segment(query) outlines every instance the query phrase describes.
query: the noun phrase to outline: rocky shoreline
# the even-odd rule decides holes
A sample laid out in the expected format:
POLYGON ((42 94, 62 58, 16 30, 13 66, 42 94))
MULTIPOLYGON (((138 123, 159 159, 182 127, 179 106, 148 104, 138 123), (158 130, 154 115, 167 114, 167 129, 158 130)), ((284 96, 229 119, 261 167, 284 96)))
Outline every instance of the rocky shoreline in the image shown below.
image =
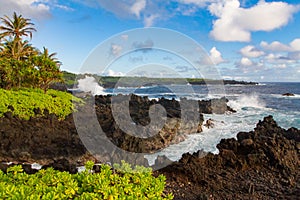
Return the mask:
MULTIPOLYGON (((111 106, 112 96, 108 95, 106 96, 96 96, 95 101, 92 108, 88 105, 78 108, 80 113, 82 111, 87 127, 89 122, 88 117, 92 109, 96 110, 97 119, 107 137, 117 146, 125 150, 133 152, 151 152, 184 140, 187 134, 201 132, 202 130, 203 117, 202 113, 212 113, 213 110, 218 113, 235 112, 226 105, 226 99, 218 99, 206 101, 200 101, 181 99, 187 105, 197 104, 200 108, 193 117, 197 117, 197 124, 182 124, 180 119, 181 117, 180 103, 175 100, 162 99, 156 100, 151 100, 146 97, 142 97, 134 95, 119 95, 115 101, 120 101, 115 103, 116 107, 120 112, 122 108, 120 104, 124 98, 130 98, 129 105, 130 116, 136 124, 146 125, 150 123, 149 110, 151 106, 159 104, 164 106, 167 115, 166 124, 158 134, 152 137, 145 139, 134 137, 122 131, 116 122, 113 115, 111 106)), ((84 161, 92 157, 85 148, 77 132, 76 126, 72 115, 68 116, 65 120, 60 121, 54 114, 50 114, 46 112, 45 116, 28 120, 20 119, 14 116, 9 112, 4 115, 6 116, 0 119, 0 161, 5 162, 36 162, 43 165, 47 165, 63 158, 67 158, 70 163, 75 164, 83 164, 84 161)), ((195 113, 192 107, 187 106, 185 109, 191 109, 186 111, 195 113)), ((148 133, 140 133, 142 135, 148 133)))
MULTIPOLYGON (((192 155, 186 154, 177 162, 155 172, 156 175, 163 174, 167 177, 167 190, 175 195, 175 199, 296 199, 300 191, 299 171, 300 163, 299 157, 300 149, 300 131, 294 128, 286 130, 278 126, 270 115, 258 123, 254 131, 238 133, 237 139, 224 139, 218 144, 219 154, 215 155, 200 151, 192 155)), ((37 162, 45 167, 50 166, 60 170, 65 170, 76 173, 76 166, 82 165, 86 160, 93 160, 97 162, 105 162, 105 160, 96 160, 85 148, 77 132, 72 114, 60 122, 55 115, 47 114, 43 117, 33 118, 27 121, 14 117, 9 112, 0 121, 0 169, 4 170, 8 167, 4 162, 25 163, 32 163, 37 162)), ((181 118, 180 105, 178 101, 165 99, 153 100, 143 97, 132 95, 129 102, 129 109, 132 120, 137 124, 146 125, 150 123, 149 112, 150 107, 157 104, 164 106, 167 114, 166 124, 160 133, 148 139, 136 138, 123 132, 117 125, 113 117, 110 104, 112 96, 95 96, 95 109, 97 118, 108 138, 116 145, 127 151, 142 152, 150 152, 184 140, 186 134, 201 132, 201 126, 205 123, 202 113, 219 112, 217 113, 235 112, 226 105, 226 99, 219 99, 207 101, 197 101, 184 99, 180 101, 186 101, 186 105, 197 103, 199 109, 196 115, 200 120, 197 124, 182 125, 181 118)), ((24 166, 26 172, 34 173, 29 164, 24 166)), ((88 113, 90 108, 81 107, 84 111, 88 113)), ((116 102, 116 109, 123 108, 116 102)), ((129 98, 125 94, 119 98, 129 98)), ((186 106, 187 112, 190 107, 186 106)))
POLYGON ((178 161, 157 172, 164 174, 167 178, 168 186, 168 190, 174 193, 177 200, 182 199, 188 200, 197 199, 298 199, 300 192, 300 130, 293 128, 286 130, 277 125, 272 116, 268 116, 258 123, 254 131, 238 133, 237 139, 222 139, 217 146, 220 153, 216 155, 199 151, 193 154, 186 154, 178 161))

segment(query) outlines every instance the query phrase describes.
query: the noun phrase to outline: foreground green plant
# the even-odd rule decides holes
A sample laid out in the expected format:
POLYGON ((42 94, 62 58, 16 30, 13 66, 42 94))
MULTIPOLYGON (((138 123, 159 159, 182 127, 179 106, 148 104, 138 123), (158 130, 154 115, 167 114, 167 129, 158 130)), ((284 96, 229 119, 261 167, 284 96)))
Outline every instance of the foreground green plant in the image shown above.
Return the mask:
MULTIPOLYGON (((77 174, 70 174, 67 172, 63 172, 57 171, 51 168, 44 170, 43 169, 34 174, 30 175, 24 173, 21 166, 15 166, 8 169, 6 174, 0 170, 0 199, 82 199, 86 200, 91 199, 105 199, 109 200, 124 199, 122 200, 131 199, 149 199, 164 200, 173 199, 172 194, 164 194, 165 179, 162 175, 156 178, 152 174, 151 170, 143 167, 139 167, 130 172, 119 171, 113 172, 109 165, 101 165, 101 173, 92 173, 91 170, 94 164, 93 162, 88 162, 85 167, 86 167, 85 171, 77 174)), ((129 170, 128 165, 123 162, 124 167, 129 170)))
POLYGON ((82 99, 76 98, 72 95, 68 93, 55 90, 49 90, 45 93, 40 89, 28 89, 12 90, 8 90, 0 89, 0 118, 7 112, 12 112, 13 116, 18 116, 19 118, 28 120, 30 117, 34 117, 43 116, 46 109, 51 113, 55 114, 59 119, 63 119, 70 114, 71 114, 74 109, 74 105, 73 102, 78 103, 83 103, 82 99))

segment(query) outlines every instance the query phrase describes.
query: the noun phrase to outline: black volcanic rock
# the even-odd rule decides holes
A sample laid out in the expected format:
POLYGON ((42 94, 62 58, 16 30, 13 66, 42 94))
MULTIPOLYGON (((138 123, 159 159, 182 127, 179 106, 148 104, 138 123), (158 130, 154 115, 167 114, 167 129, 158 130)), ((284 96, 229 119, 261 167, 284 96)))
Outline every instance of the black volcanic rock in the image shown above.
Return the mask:
POLYGON ((56 158, 65 157, 69 157, 75 160, 87 152, 81 141, 76 131, 73 119, 71 115, 62 121, 59 121, 55 115, 49 114, 47 116, 25 120, 14 117, 6 117, 0 118, 0 161, 9 161, 30 162, 39 161, 40 164, 46 164, 56 158))
POLYGON ((281 95, 283 96, 296 96, 292 93, 285 93, 283 94, 281 95))
MULTIPOLYGON (((134 152, 152 152, 166 147, 170 145, 184 140, 187 134, 202 132, 203 117, 202 113, 210 114, 214 112, 215 113, 222 114, 228 111, 233 111, 227 106, 227 102, 225 98, 219 99, 196 101, 194 100, 180 99, 180 102, 173 99, 171 100, 163 98, 156 100, 150 100, 146 97, 142 97, 135 95, 119 95, 114 97, 110 96, 104 96, 100 95, 95 97, 96 110, 97 116, 103 130, 111 140, 113 142, 118 146, 127 151, 134 152), (143 139, 129 135, 120 129, 113 115, 111 105, 112 100, 116 110, 120 113, 124 113, 123 119, 131 118, 133 122, 137 125, 147 126, 151 123, 149 111, 150 107, 156 105, 161 105, 165 109, 167 117, 166 122, 162 129, 154 136, 143 139), (130 116, 125 116, 126 110, 127 108, 122 107, 122 103, 129 99, 129 110, 130 116), (182 118, 188 118, 188 122, 182 123, 182 118), (199 108, 195 113, 195 107, 191 106, 193 105, 199 108), (185 116, 183 117, 182 113, 184 109, 185 116), (183 104, 184 108, 180 108, 183 104)), ((140 132, 140 136, 147 136, 147 132, 140 132)))
MULTIPOLYGON (((180 160, 154 173, 155 175, 164 174, 167 178, 166 191, 174 193, 176 199, 192 200, 197 199, 298 199, 300 188, 300 155, 300 132, 297 128, 284 129, 278 126, 272 117, 268 116, 258 123, 254 131, 238 133, 237 139, 222 139, 217 146, 220 153, 216 155, 199 151, 193 154, 184 154, 180 160)), ((60 122, 55 115, 48 114, 44 117, 32 118, 27 121, 15 117, 9 112, 4 117, 0 118, 0 168, 5 171, 8 167, 1 162, 30 163, 37 162, 45 167, 50 166, 60 170, 67 170, 74 173, 76 164, 81 164, 88 160, 97 160, 89 154, 82 143, 71 115, 60 122)), ((155 104, 160 104, 165 108, 167 115, 167 122, 163 130, 157 135, 146 139, 134 137, 123 132, 116 123, 111 110, 111 96, 96 96, 92 110, 95 109, 97 118, 108 138, 116 145, 128 151, 141 152, 147 152, 162 148, 185 139, 185 134, 200 132, 199 126, 203 123, 202 113, 210 113, 214 111, 221 113, 229 111, 225 99, 209 101, 200 101, 196 102, 199 107, 199 112, 187 112, 186 116, 193 113, 200 118, 200 124, 192 124, 186 123, 181 129, 177 126, 182 116, 180 105, 178 101, 165 99, 155 100, 150 100, 146 97, 131 96, 129 104, 130 116, 136 124, 146 125, 150 123, 149 108, 155 104)), ((112 159, 120 159, 124 155, 106 155, 112 159)), ((155 162, 162 163, 167 161, 167 157, 161 157, 155 162)), ((26 163, 25 170, 29 173, 35 173, 26 163)), ((88 116, 91 108, 82 107, 88 116)), ((194 103, 185 99, 187 105, 194 103)), ((89 120, 83 117, 88 127, 89 120)), ((97 158, 101 161, 105 157, 97 158)), ((121 109, 117 102, 116 107, 121 109)))
MULTIPOLYGON (((80 107, 79 109, 83 114, 83 119, 89 127, 89 117, 92 108, 95 110, 98 121, 106 135, 115 145, 127 151, 136 152, 151 152, 184 140, 187 134, 201 132, 201 127, 203 120, 203 115, 200 113, 211 113, 214 109, 211 108, 211 101, 201 101, 183 100, 183 102, 179 102, 175 100, 170 100, 162 98, 158 100, 150 100, 146 97, 142 97, 134 95, 130 96, 129 106, 130 116, 125 116, 131 118, 134 123, 144 126, 150 124, 149 108, 154 105, 159 105, 163 106, 167 114, 166 123, 161 131, 154 136, 145 139, 132 136, 122 131, 116 122, 112 112, 111 104, 112 98, 111 94, 106 96, 96 96, 94 104, 90 107, 80 107), (190 119, 198 118, 181 124, 181 104, 187 105, 185 115, 190 119), (196 113, 190 105, 199 105, 199 109, 196 113)), ((93 159, 83 144, 77 132, 73 117, 72 115, 61 121, 54 115, 45 110, 44 112, 45 116, 27 120, 23 120, 13 116, 11 112, 5 113, 4 117, 0 118, 0 161, 35 162, 45 165, 56 163, 63 158, 67 158, 71 164, 79 162, 82 163, 88 159, 93 159)), ((215 100, 218 105, 215 110, 223 114, 227 109, 226 100, 215 100)), ((120 99, 116 99, 117 112, 122 111, 123 108, 119 105, 127 95, 119 95, 120 99)), ((117 158, 121 158, 124 155, 113 155, 117 158)), ((40 110, 36 109, 34 113, 39 114, 40 110)), ((102 161, 107 158, 98 158, 102 161)), ((66 166, 66 170, 70 170, 70 168, 66 166)), ((141 134, 146 136, 147 132, 141 134)), ((63 166, 67 164, 59 164, 63 166)), ((63 169, 64 167, 57 167, 63 169)))
POLYGON ((168 192, 174 192, 176 199, 196 199, 200 197, 207 197, 203 199, 297 199, 300 191, 300 158, 300 146, 299 142, 300 130, 293 128, 286 130, 277 125, 272 116, 268 116, 258 123, 254 131, 246 132, 240 132, 237 136, 238 139, 222 139, 217 146, 220 154, 216 155, 209 153, 205 156, 199 156, 198 153, 183 155, 182 159, 163 169, 159 173, 164 173, 167 177, 168 192))

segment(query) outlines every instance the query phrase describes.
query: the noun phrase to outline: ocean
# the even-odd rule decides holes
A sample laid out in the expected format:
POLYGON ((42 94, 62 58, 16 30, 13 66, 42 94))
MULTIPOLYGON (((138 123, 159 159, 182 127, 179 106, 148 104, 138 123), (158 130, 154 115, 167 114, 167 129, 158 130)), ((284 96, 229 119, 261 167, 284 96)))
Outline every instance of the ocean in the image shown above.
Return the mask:
MULTIPOLYGON (((212 119, 215 127, 211 128, 203 127, 203 132, 189 135, 185 141, 168 147, 157 153, 147 156, 149 164, 153 164, 155 159, 158 155, 164 155, 174 161, 179 160, 183 154, 188 152, 192 153, 202 149, 207 152, 218 153, 216 146, 222 138, 236 138, 238 132, 245 131, 250 131, 254 129, 258 121, 269 115, 273 116, 278 125, 286 129, 291 127, 300 128, 300 83, 279 83, 261 83, 257 85, 226 85, 224 86, 225 97, 229 100, 228 105, 237 111, 236 113, 216 114, 205 114, 203 119, 212 119), (293 93, 295 96, 283 96, 284 93, 293 93)), ((154 86, 135 88, 124 88, 106 89, 105 92, 112 94, 128 94, 133 93, 155 99, 163 97, 169 99, 173 98, 179 100, 184 97, 198 100, 216 98, 224 96, 224 94, 212 94, 205 85, 180 85, 158 86, 154 86), (193 91, 187 90, 187 87, 192 87, 193 91)))

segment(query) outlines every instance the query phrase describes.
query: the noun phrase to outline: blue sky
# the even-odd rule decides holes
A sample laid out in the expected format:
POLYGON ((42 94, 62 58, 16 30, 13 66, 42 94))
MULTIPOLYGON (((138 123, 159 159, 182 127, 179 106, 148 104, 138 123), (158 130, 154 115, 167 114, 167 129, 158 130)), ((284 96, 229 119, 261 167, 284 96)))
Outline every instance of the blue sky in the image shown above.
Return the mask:
MULTIPOLYGON (((34 33, 32 41, 33 45, 39 48, 46 47, 52 52, 57 52, 57 57, 63 64, 60 69, 75 72, 79 72, 90 54, 100 44, 109 44, 106 51, 115 56, 119 56, 126 48, 122 42, 116 43, 109 41, 119 36, 127 40, 127 33, 134 35, 130 30, 138 28, 152 27, 163 28, 181 33, 198 43, 203 48, 207 55, 215 65, 214 67, 223 78, 250 81, 300 81, 300 2, 296 0, 269 1, 247 0, 127 0, 89 0, 85 1, 73 0, 0 0, 0 15, 12 15, 13 11, 20 13, 24 16, 32 19, 38 31, 34 33)), ((122 75, 128 73, 132 61, 143 60, 143 64, 151 63, 153 58, 157 64, 157 50, 147 54, 138 52, 123 57, 111 65, 111 69, 105 70, 108 75, 122 75)), ((174 57, 172 63, 177 63, 174 69, 181 73, 183 68, 190 72, 184 76, 193 77, 194 73, 186 63, 179 61, 174 57)), ((157 42, 148 35, 148 39, 136 37, 136 41, 155 46, 157 42)), ((171 56, 163 54, 164 59, 171 56)), ((172 45, 176 45, 176 40, 172 45)))

